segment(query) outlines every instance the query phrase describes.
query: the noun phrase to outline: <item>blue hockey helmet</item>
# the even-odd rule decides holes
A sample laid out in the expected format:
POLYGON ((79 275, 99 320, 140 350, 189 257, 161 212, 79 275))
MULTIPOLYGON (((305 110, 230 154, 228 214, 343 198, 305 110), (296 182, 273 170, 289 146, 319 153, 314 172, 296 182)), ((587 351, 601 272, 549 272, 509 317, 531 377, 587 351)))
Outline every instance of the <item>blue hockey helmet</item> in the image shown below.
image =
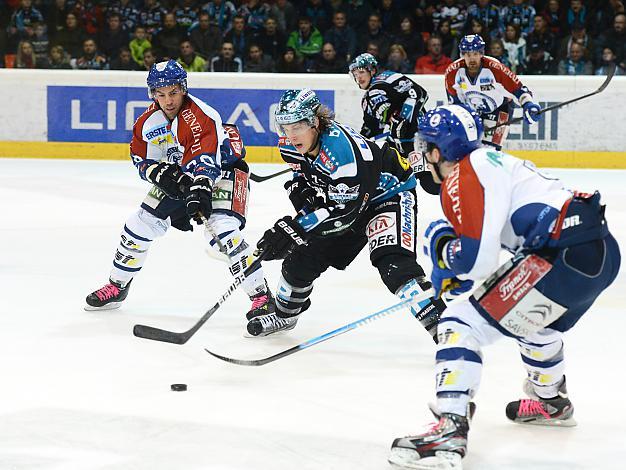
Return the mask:
POLYGON ((416 135, 416 149, 424 151, 423 143, 435 145, 441 153, 444 160, 457 162, 474 150, 480 147, 483 135, 483 125, 480 116, 474 111, 462 105, 446 105, 430 110, 418 120, 418 131, 416 135))
POLYGON ((316 112, 321 103, 314 91, 309 88, 299 90, 293 89, 285 91, 281 97, 275 112, 275 118, 278 130, 281 135, 284 135, 282 125, 295 123, 301 121, 306 120, 312 128, 315 124, 315 118, 316 112))
POLYGON ((369 71, 370 73, 375 74, 378 67, 378 63, 376 59, 372 54, 368 53, 362 53, 355 58, 349 65, 349 72, 351 75, 353 71, 359 69, 364 69, 369 71))
POLYGON ((480 52, 484 54, 486 44, 480 35, 474 34, 470 34, 472 35, 467 35, 462 38, 459 44, 459 50, 461 55, 468 52, 476 51, 480 52))
POLYGON ((187 73, 179 63, 171 59, 169 60, 153 64, 148 74, 147 80, 147 84, 149 91, 149 96, 153 99, 154 91, 158 88, 178 84, 180 85, 183 92, 187 93, 187 73))

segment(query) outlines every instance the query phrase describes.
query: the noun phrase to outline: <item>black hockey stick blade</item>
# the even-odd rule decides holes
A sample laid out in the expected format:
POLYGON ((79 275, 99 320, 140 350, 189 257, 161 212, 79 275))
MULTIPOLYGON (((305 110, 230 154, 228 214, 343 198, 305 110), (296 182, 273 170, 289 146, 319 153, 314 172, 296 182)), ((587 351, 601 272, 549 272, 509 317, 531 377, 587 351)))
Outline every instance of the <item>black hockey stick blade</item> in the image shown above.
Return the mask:
POLYGON ((288 168, 272 174, 271 174, 263 176, 257 175, 251 172, 249 177, 251 181, 256 182, 262 182, 268 180, 286 173, 292 171, 290 168, 288 168))
POLYGON ((227 357, 213 352, 205 348, 205 351, 214 357, 223 361, 233 364, 245 366, 261 366, 275 361, 345 333, 360 327, 391 314, 404 308, 413 303, 422 301, 431 297, 434 295, 434 291, 430 289, 421 294, 405 300, 355 321, 334 330, 311 339, 305 342, 273 355, 265 358, 253 360, 244 360, 227 357))
POLYGON ((220 298, 189 330, 182 332, 176 332, 139 324, 134 326, 133 331, 134 336, 145 339, 164 342, 181 345, 186 343, 200 328, 221 306, 225 301, 241 284, 245 278, 259 266, 264 257, 264 252, 261 251, 258 256, 245 271, 235 278, 235 281, 230 285, 228 289, 220 298))
MULTIPOLYGON (((599 88, 594 91, 584 95, 543 108, 538 114, 540 115, 556 109, 561 108, 573 103, 600 93, 605 90, 610 83, 616 71, 616 67, 614 63, 608 71, 606 78, 599 88)), ((491 131, 500 127, 518 123, 525 118, 521 115, 520 117, 514 118, 504 123, 498 124, 489 128, 485 129, 485 132, 491 131)))

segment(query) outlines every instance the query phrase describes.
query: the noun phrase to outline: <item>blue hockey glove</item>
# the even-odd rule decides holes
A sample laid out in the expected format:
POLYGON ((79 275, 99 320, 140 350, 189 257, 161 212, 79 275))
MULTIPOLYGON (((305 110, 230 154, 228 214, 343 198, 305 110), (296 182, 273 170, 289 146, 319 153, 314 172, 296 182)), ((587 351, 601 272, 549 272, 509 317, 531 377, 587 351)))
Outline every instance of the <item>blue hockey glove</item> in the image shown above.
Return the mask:
POLYGON ((538 121, 541 117, 540 110, 541 112, 541 107, 537 104, 531 101, 528 101, 523 106, 523 110, 524 118, 528 124, 532 124, 538 121))
POLYGON ((457 278, 452 270, 445 268, 433 267, 431 278, 436 298, 441 298, 443 293, 445 299, 449 301, 458 296, 472 289, 474 284, 472 280, 461 280, 457 278))

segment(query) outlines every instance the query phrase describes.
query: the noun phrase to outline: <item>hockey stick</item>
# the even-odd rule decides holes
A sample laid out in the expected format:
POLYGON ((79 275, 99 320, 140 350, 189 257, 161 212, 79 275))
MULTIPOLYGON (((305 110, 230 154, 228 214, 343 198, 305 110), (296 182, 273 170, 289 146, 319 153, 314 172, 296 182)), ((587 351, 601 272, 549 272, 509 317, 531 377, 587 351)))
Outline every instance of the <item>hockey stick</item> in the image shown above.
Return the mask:
MULTIPOLYGON (((549 106, 540 110, 537 115, 543 114, 549 111, 555 110, 581 100, 600 93, 609 85, 616 71, 616 66, 613 65, 608 72, 605 80, 597 90, 581 96, 549 106)), ((492 131, 500 127, 517 123, 523 120, 523 116, 514 118, 504 123, 501 123, 486 129, 485 132, 492 131)))
POLYGON ((253 173, 250 173, 249 177, 251 181, 256 182, 262 182, 268 180, 286 173, 293 170, 290 169, 292 168, 288 168, 272 174, 271 174, 263 176, 260 176, 253 173))
POLYGON ((409 304, 427 299, 434 295, 434 291, 431 288, 423 293, 412 297, 353 322, 329 332, 321 335, 295 346, 271 356, 262 359, 252 360, 244 360, 226 357, 210 351, 205 348, 205 351, 214 357, 233 364, 245 366, 261 366, 298 352, 330 339, 358 328, 378 319, 382 318, 402 309, 409 304))
POLYGON ((185 344, 199 329, 220 307, 231 294, 235 291, 248 275, 257 269, 264 257, 264 252, 260 252, 250 266, 242 273, 238 275, 228 289, 218 300, 189 330, 182 332, 175 332, 145 325, 138 324, 134 326, 133 331, 134 336, 146 339, 176 344, 185 344))

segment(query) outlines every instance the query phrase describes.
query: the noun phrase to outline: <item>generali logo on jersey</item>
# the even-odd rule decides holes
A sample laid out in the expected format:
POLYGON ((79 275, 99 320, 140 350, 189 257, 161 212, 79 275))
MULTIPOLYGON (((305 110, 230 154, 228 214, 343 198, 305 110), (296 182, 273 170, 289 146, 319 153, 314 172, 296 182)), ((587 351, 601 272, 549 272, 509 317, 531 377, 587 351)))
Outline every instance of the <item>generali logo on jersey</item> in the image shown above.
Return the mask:
POLYGON ((198 122, 197 118, 193 112, 189 109, 185 109, 180 112, 184 120, 189 126, 192 133, 193 143, 190 149, 191 154, 194 154, 200 151, 201 147, 200 139, 200 135, 202 131, 202 127, 198 122))
POLYGON ((460 207, 459 188, 460 165, 457 163, 454 167, 452 171, 447 177, 445 181, 445 190, 451 202, 450 206, 456 219, 457 219, 458 224, 462 224, 462 216, 460 207))

